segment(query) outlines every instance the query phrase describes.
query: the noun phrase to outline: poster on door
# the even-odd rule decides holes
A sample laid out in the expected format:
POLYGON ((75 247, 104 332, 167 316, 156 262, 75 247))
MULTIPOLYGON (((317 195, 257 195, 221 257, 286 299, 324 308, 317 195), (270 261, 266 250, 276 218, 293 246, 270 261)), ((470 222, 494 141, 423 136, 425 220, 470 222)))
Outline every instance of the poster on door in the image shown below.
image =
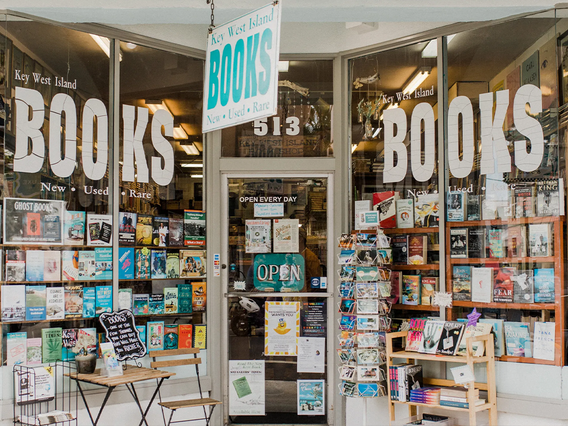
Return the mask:
POLYGON ((229 360, 229 415, 265 415, 265 364, 264 360, 229 360))
POLYGON ((297 356, 297 348, 300 331, 300 302, 265 302, 265 356, 297 356))

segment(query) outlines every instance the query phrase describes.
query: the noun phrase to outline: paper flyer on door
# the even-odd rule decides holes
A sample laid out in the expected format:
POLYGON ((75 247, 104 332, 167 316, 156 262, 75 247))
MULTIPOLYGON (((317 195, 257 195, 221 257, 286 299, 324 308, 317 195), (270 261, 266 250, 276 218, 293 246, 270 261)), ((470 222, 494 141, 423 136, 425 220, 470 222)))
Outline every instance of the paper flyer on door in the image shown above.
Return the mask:
POLYGON ((265 415, 265 364, 264 360, 229 360, 229 415, 265 415))
POLYGON ((265 302, 265 356, 296 356, 298 340, 300 332, 300 302, 265 302))

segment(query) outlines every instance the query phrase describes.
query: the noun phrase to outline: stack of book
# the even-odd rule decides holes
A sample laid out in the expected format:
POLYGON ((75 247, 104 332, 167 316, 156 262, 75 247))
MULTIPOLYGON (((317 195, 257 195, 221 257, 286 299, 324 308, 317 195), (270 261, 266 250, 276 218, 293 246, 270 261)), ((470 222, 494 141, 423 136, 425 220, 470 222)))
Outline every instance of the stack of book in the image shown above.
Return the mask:
POLYGON ((389 376, 391 395, 392 400, 405 402, 410 400, 411 391, 422 388, 423 382, 422 365, 405 364, 390 366, 389 369, 389 376))
POLYGON ((414 402, 423 404, 434 405, 440 405, 441 392, 441 388, 437 387, 426 387, 422 388, 414 389, 410 391, 410 402, 414 402))
MULTIPOLYGON (((443 406, 447 406, 461 408, 469 408, 468 393, 468 389, 461 387, 454 387, 450 388, 441 388, 441 392, 439 398, 439 404, 443 406)), ((485 400, 479 398, 479 389, 473 389, 474 397, 473 401, 476 406, 484 404, 485 400)))

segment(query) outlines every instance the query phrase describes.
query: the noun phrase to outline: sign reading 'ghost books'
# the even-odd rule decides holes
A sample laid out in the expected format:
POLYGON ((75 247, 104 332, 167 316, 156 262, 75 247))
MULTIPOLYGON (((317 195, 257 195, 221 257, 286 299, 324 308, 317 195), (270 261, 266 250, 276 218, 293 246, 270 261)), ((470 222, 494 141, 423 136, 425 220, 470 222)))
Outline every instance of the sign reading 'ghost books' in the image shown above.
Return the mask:
POLYGON ((100 323, 104 327, 107 341, 109 341, 113 344, 118 360, 123 361, 129 359, 133 359, 140 358, 146 355, 147 350, 145 345, 142 341, 135 324, 135 319, 133 314, 130 310, 124 309, 117 312, 105 313, 101 314, 99 318, 100 323))
POLYGON ((280 2, 275 2, 258 9, 220 26, 215 27, 208 37, 205 70, 203 120, 202 127, 204 133, 271 116, 277 113, 278 78, 278 65, 280 45, 280 23, 281 19, 280 2))

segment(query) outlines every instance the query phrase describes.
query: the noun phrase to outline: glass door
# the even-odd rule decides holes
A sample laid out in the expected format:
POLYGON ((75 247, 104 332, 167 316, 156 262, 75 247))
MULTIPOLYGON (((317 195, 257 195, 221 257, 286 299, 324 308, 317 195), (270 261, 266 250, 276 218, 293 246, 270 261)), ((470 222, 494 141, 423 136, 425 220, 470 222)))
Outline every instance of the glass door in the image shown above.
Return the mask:
POLYGON ((331 295, 333 268, 328 253, 334 253, 329 247, 331 222, 327 207, 331 200, 331 175, 304 177, 241 177, 227 176, 225 180, 228 214, 225 233, 226 243, 226 331, 227 356, 226 363, 226 389, 225 414, 229 424, 328 424, 329 395, 333 395, 333 373, 327 369, 334 364, 331 355, 333 326, 326 321, 333 308, 331 295))

